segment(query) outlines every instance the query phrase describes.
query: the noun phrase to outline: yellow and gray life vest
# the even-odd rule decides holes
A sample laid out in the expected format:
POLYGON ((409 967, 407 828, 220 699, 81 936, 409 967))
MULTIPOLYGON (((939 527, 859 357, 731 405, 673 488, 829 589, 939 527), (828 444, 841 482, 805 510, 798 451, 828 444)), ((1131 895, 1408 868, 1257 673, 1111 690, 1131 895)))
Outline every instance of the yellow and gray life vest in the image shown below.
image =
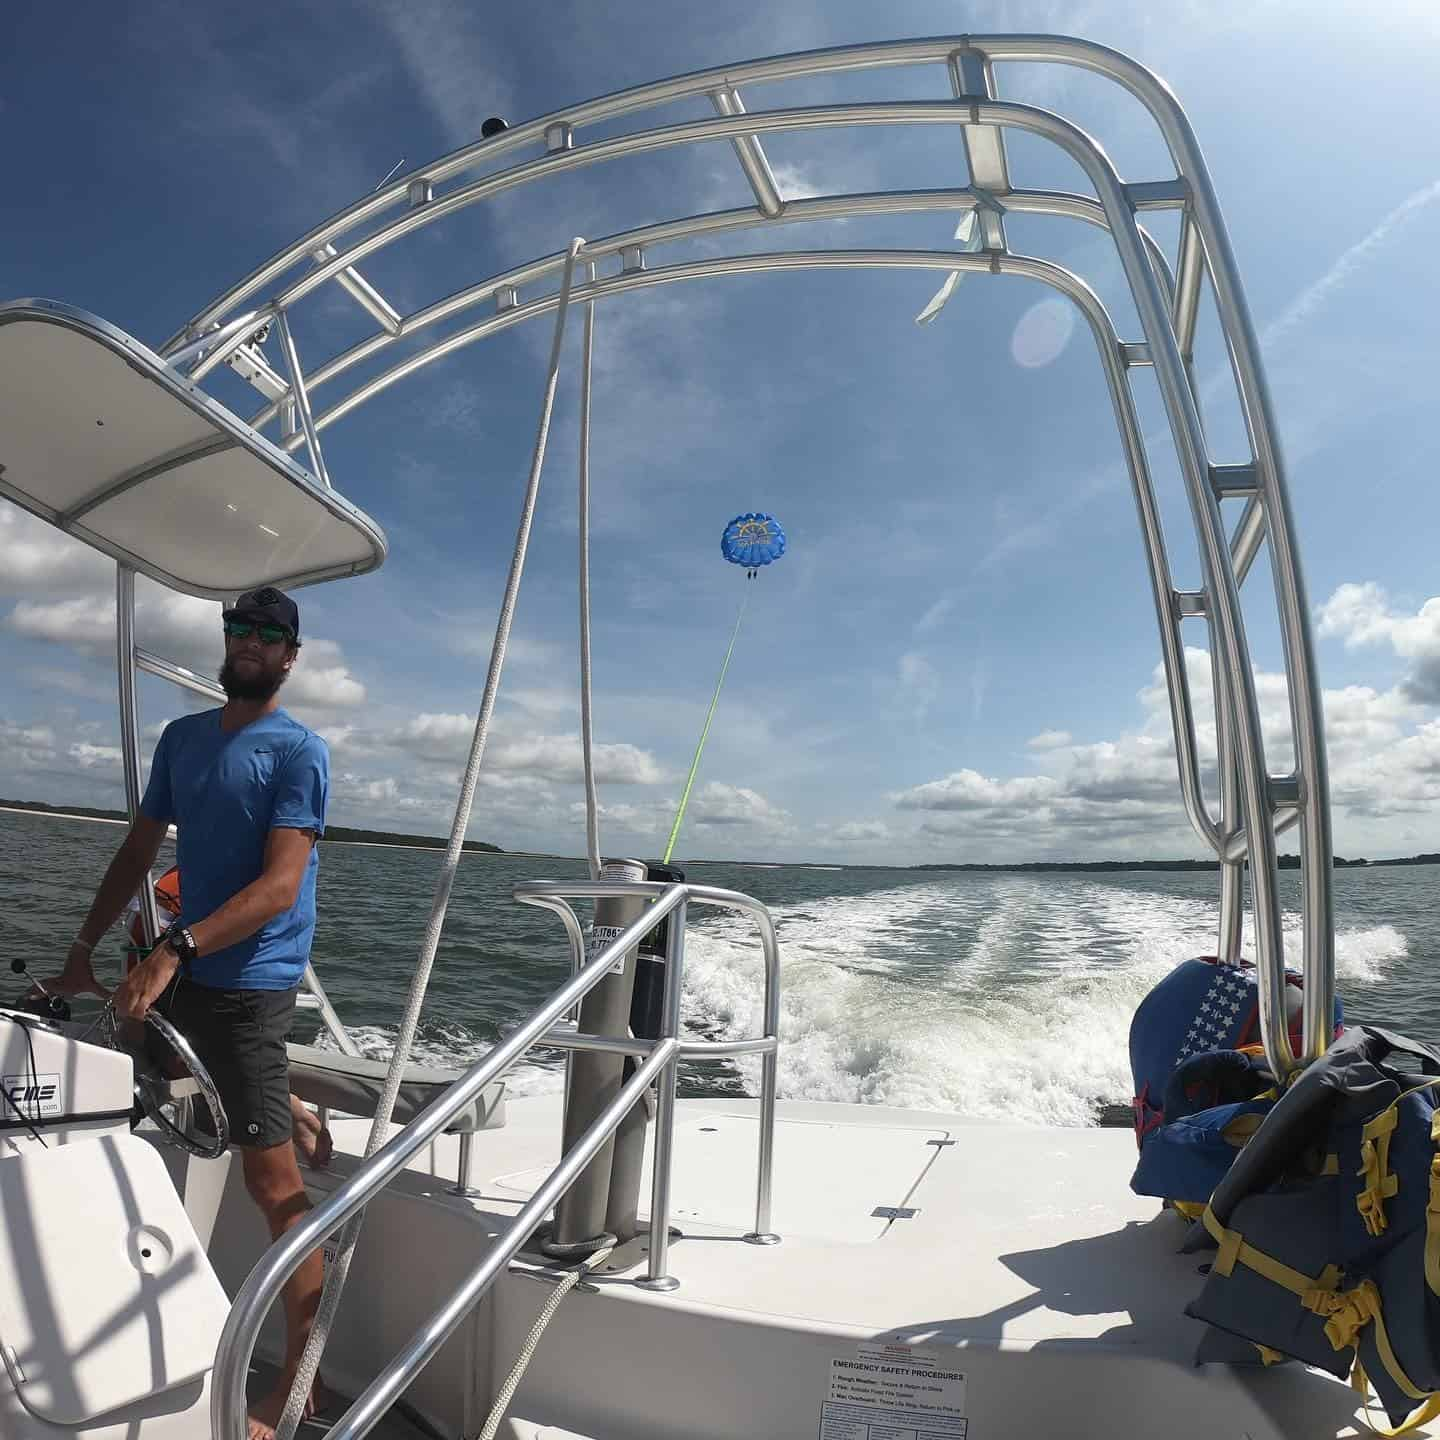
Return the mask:
POLYGON ((1218 1249, 1203 1291, 1186 1313, 1253 1345, 1266 1362, 1289 1356, 1374 1389, 1394 1425, 1406 1427, 1440 1415, 1440 1082, 1440 1050, 1374 1026, 1351 1028, 1284 1093, 1214 1190, 1201 1222, 1218 1249))

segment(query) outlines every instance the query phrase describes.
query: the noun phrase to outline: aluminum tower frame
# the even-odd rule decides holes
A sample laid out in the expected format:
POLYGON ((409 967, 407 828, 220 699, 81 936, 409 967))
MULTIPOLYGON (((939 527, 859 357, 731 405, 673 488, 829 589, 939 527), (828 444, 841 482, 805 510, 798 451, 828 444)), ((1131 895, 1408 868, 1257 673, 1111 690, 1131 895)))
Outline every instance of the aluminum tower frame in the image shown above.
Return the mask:
POLYGON ((728 139, 756 202, 752 207, 682 217, 586 242, 578 253, 590 276, 571 296, 583 304, 656 285, 724 275, 828 267, 922 269, 1020 275, 1050 285, 1075 303, 1089 325, 1110 391, 1138 510, 1161 642, 1183 802, 1192 827, 1221 863, 1219 956, 1232 961, 1239 955, 1248 866, 1263 1043, 1277 1075, 1320 1055, 1329 1043, 1334 982, 1331 830, 1321 694, 1277 431, 1257 339, 1219 207, 1198 144, 1177 99, 1155 75, 1117 51, 1082 40, 1041 35, 963 35, 849 46, 780 56, 696 72, 571 106, 462 148, 389 184, 321 224, 202 309, 160 352, 194 381, 227 363, 266 396, 253 426, 280 425, 279 443, 292 452, 304 446, 316 475, 328 484, 319 434, 397 382, 464 346, 555 310, 565 249, 513 267, 403 316, 360 272, 362 261, 435 222, 512 189, 587 165, 671 147, 728 139), (762 136, 834 126, 958 126, 971 175, 969 187, 786 199, 766 158, 762 136), (1175 173, 1125 182, 1096 141, 1057 113, 997 98, 994 65, 1001 62, 1049 63, 1083 68, 1116 83, 1146 106, 1167 148, 1175 173), (949 210, 978 212, 979 252, 829 249, 731 254, 651 268, 648 255, 667 242, 828 218, 949 210), (1115 244, 1144 333, 1122 341, 1102 304, 1083 279, 1056 264, 1009 250, 1004 217, 1009 212, 1074 218, 1107 230, 1115 244), (1286 775, 1269 770, 1239 591, 1263 541, 1267 543, 1285 662, 1295 767, 1286 775), (1201 560, 1202 588, 1185 592, 1174 585, 1130 378, 1136 367, 1153 367, 1190 505, 1201 560), (948 98, 745 111, 742 85, 917 65, 943 71, 948 98), (1202 286, 1209 281, 1251 454, 1240 463, 1215 463, 1206 444, 1192 364, 1202 286), (292 307, 333 281, 380 327, 372 336, 304 371, 287 322, 292 307), (1294 1055, 1286 1025, 1282 913, 1277 880, 1276 833, 1299 825, 1305 989, 1302 1052, 1294 1055), (1202 784, 1202 762, 1181 634, 1185 620, 1204 621, 1213 668, 1219 805, 1213 814, 1202 784), (1095 194, 1020 189, 1012 185, 1004 135, 1013 129, 1054 143, 1081 167, 1095 194), (417 347, 316 413, 315 395, 402 340, 417 347), (1180 238, 1173 268, 1139 216, 1162 209, 1179 212, 1180 238), (710 104, 714 117, 644 128, 644 112, 688 99, 710 104), (278 329, 287 376, 271 368, 257 342, 272 324, 278 329), (585 129, 635 116, 634 127, 586 142, 585 129), (1227 498, 1245 502, 1233 531, 1220 513, 1227 498))

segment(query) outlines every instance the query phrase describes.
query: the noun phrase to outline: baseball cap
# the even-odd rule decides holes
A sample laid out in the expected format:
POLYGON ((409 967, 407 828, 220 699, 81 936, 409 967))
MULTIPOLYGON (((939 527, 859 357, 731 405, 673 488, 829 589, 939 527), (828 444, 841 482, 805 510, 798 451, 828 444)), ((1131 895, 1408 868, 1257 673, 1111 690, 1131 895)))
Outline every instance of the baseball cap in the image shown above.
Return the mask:
POLYGON ((224 621, 237 620, 280 625, 289 629, 298 643, 299 637, 299 612, 295 602, 285 593, 274 587, 266 586, 241 594, 232 608, 225 609, 221 614, 224 621))

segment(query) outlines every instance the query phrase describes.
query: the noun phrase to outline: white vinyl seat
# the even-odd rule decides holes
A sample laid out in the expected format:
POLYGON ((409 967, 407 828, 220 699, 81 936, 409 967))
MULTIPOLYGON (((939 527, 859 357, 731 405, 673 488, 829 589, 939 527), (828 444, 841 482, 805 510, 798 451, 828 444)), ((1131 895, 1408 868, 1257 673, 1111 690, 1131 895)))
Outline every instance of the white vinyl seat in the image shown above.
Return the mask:
MULTIPOLYGON (((389 1061, 344 1055, 336 1051, 295 1044, 289 1044, 291 1092, 305 1102, 345 1114, 364 1118, 373 1117, 383 1087, 389 1061)), ((411 1064, 406 1069, 392 1118, 396 1124, 407 1124, 432 1106, 463 1072, 411 1064)), ((446 1133, 467 1134, 482 1130, 501 1128, 505 1123, 505 1085, 503 1081, 487 1086, 446 1128, 446 1133)))

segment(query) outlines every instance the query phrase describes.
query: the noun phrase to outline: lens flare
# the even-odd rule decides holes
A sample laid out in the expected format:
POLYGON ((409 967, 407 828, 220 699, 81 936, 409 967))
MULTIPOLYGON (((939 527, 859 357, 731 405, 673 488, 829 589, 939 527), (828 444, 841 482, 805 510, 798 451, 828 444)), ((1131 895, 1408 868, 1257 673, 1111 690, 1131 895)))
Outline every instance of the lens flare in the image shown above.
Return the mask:
POLYGON ((1050 364, 1060 356, 1068 345, 1075 327, 1075 309, 1068 301, 1054 297, 1041 300, 1027 309, 1015 326, 1011 343, 1012 359, 1023 368, 1041 368, 1050 364))

